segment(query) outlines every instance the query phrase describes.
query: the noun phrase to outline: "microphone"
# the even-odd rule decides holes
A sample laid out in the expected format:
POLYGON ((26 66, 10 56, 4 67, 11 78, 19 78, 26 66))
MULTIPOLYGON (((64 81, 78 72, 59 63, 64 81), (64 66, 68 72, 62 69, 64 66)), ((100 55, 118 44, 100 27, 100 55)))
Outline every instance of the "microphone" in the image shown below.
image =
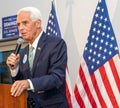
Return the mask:
POLYGON ((14 54, 18 55, 17 54, 19 53, 22 43, 23 45, 24 40, 21 38, 20 37, 17 41, 17 43, 14 54))
MULTIPOLYGON (((24 40, 21 38, 20 37, 17 41, 17 43, 14 54, 17 55, 19 53, 22 43, 23 45, 24 40)), ((14 65, 11 65, 11 67, 14 67, 14 65)))

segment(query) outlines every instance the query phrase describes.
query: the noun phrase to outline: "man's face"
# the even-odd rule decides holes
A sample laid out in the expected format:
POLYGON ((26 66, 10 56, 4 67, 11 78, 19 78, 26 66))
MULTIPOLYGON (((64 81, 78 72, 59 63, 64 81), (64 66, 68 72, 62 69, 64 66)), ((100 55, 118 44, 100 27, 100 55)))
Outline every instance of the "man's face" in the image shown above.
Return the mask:
POLYGON ((22 13, 21 11, 17 17, 17 21, 18 29, 20 33, 24 40, 25 40, 31 43, 34 41, 38 34, 37 35, 38 27, 39 22, 37 21, 33 21, 30 17, 30 13, 29 12, 25 12, 23 11, 22 13))

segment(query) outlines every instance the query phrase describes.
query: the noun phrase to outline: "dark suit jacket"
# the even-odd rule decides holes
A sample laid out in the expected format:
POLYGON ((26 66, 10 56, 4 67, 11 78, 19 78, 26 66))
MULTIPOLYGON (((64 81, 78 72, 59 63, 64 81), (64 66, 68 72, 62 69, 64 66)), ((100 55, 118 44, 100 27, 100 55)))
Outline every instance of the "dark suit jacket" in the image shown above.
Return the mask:
MULTIPOLYGON (((43 108, 68 108, 68 103, 67 103, 65 87, 66 82, 65 79, 66 73, 67 55, 67 49, 64 40, 56 37, 48 36, 43 32, 43 33, 38 43, 38 44, 35 55, 32 71, 32 74, 30 73, 28 59, 28 53, 29 48, 30 47, 26 46, 21 53, 20 68, 19 72, 15 78, 13 79, 16 80, 25 79, 29 79, 32 81, 35 91, 36 92, 28 91, 28 97, 32 97, 36 102, 37 106, 41 105, 42 107, 43 108)), ((36 107, 34 108, 38 108, 40 107, 36 107)))

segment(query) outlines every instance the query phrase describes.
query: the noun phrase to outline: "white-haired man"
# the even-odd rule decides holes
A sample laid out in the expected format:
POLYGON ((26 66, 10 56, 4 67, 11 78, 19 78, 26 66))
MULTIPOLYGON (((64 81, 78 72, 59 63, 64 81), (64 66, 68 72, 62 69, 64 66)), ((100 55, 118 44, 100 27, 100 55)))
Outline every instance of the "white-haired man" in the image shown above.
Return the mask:
POLYGON ((66 44, 64 40, 53 36, 47 36, 45 32, 43 31, 41 26, 42 24, 42 19, 41 14, 39 10, 33 7, 26 7, 21 9, 20 9, 17 14, 17 23, 19 31, 23 39, 27 41, 29 44, 23 49, 21 53, 16 55, 13 53, 8 57, 6 62, 11 71, 11 75, 14 81, 14 82, 11 88, 11 95, 16 97, 20 95, 24 90, 28 90, 28 108, 68 108, 68 106, 65 89, 65 85, 66 81, 65 82, 66 77, 65 72, 67 61, 67 49, 66 44), (29 52, 31 45, 33 48, 33 64, 32 61, 29 61, 29 57, 31 52, 29 52))

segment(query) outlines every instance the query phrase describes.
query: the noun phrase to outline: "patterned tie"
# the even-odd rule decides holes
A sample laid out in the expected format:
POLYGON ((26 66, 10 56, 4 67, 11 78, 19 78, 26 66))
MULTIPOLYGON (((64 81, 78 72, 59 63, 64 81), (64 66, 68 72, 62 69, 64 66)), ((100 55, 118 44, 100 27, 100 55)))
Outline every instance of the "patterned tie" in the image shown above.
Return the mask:
POLYGON ((33 57, 34 59, 33 54, 34 47, 32 46, 30 46, 29 51, 29 63, 30 71, 32 71, 33 61, 33 57))

